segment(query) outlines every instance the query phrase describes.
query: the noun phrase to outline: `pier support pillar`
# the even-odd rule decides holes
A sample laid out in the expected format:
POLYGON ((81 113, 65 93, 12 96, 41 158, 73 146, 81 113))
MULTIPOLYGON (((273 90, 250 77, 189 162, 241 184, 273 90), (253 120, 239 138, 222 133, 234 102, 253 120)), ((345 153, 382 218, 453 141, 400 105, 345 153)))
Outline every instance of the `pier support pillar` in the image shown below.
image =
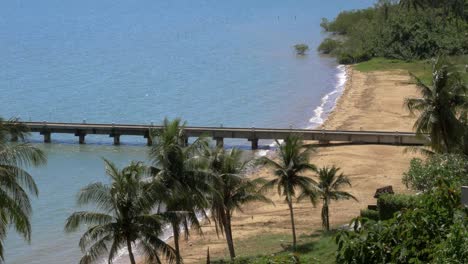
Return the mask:
POLYGON ((74 135, 79 137, 79 144, 85 144, 85 139, 86 135, 85 133, 81 133, 77 132, 79 133, 74 133, 76 134, 74 135))
POLYGON ((257 150, 258 148, 258 142, 259 140, 255 138, 256 139, 249 139, 250 143, 251 141, 251 146, 252 150, 257 150))
POLYGON ((118 134, 112 134, 109 136, 114 138, 113 139, 114 145, 120 145, 120 135, 118 134))
POLYGON ((147 134, 143 137, 147 139, 147 146, 152 146, 153 141, 152 140, 151 135, 148 134, 150 133, 147 134))
POLYGON ((216 140, 216 146, 220 148, 222 148, 224 145, 224 139, 221 137, 215 137, 212 139, 216 140))
POLYGON ((40 132, 41 136, 42 134, 44 138, 44 143, 51 143, 51 133, 49 132, 40 132))

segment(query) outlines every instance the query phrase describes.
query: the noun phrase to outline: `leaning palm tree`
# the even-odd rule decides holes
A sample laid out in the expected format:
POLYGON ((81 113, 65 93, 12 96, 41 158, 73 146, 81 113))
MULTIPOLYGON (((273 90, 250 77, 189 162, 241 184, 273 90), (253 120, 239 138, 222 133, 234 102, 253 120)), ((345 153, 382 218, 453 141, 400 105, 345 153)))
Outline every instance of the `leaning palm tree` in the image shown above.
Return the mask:
POLYGON ((244 177, 245 167, 249 160, 242 161, 242 150, 234 149, 227 151, 222 148, 207 148, 204 154, 208 161, 208 165, 213 177, 212 181, 214 191, 211 196, 210 205, 211 218, 215 224, 217 235, 219 231, 224 232, 231 259, 235 259, 235 252, 232 231, 232 216, 235 210, 242 212, 242 208, 245 204, 256 201, 267 202, 272 202, 260 192, 260 187, 266 183, 264 179, 260 178, 252 180, 244 177))
POLYGON ((0 263, 3 262, 4 254, 4 243, 9 227, 13 227, 25 240, 30 241, 31 235, 31 230, 30 217, 32 210, 28 194, 29 193, 37 197, 38 191, 34 179, 23 167, 36 166, 46 163, 46 156, 42 151, 23 141, 28 136, 28 129, 16 119, 5 120, 0 117, 0 220, 0 263), (9 141, 21 139, 21 142, 11 143, 9 141))
POLYGON ((202 137, 189 146, 186 146, 186 138, 184 134, 184 124, 178 119, 170 121, 165 118, 163 128, 159 130, 155 130, 151 132, 154 143, 149 153, 149 157, 152 162, 151 172, 154 178, 162 183, 169 191, 164 202, 167 210, 174 211, 185 212, 180 217, 176 217, 171 220, 176 256, 176 263, 181 263, 182 259, 179 245, 180 235, 183 231, 187 240, 189 236, 189 226, 201 233, 200 223, 197 217, 198 214, 206 215, 205 210, 208 206, 208 198, 207 194, 210 193, 212 188, 207 179, 209 175, 206 169, 206 165, 200 155, 201 150, 205 148, 208 143, 202 137))
MULTIPOLYGON (((317 172, 319 180, 316 189, 316 194, 322 201, 322 212, 321 210, 322 225, 326 231, 330 231, 329 210, 329 206, 332 200, 345 200, 352 199, 357 200, 353 195, 345 191, 340 190, 344 185, 351 186, 349 178, 342 173, 339 173, 340 168, 333 166, 331 167, 326 167, 318 169, 317 172)), ((315 196, 312 198, 317 198, 315 196)))
POLYGON ((93 183, 85 187, 78 194, 78 205, 92 205, 96 206, 96 211, 81 211, 73 213, 66 221, 65 230, 71 232, 78 230, 82 225, 86 225, 87 229, 79 241, 79 246, 85 254, 80 260, 80 264, 95 263, 107 253, 108 263, 112 263, 120 249, 126 247, 129 255, 130 263, 135 264, 134 247, 139 247, 146 258, 152 263, 161 263, 160 253, 171 263, 176 259, 174 249, 159 238, 163 231, 164 224, 173 217, 174 213, 165 213, 155 212, 155 206, 165 195, 166 191, 165 187, 157 182, 149 181, 145 174, 146 169, 141 162, 133 162, 128 166, 120 170, 110 161, 104 160, 106 167, 106 173, 110 178, 111 182, 107 184, 101 182, 93 183))
POLYGON ((433 64, 432 77, 432 85, 426 85, 420 79, 413 75, 416 81, 417 86, 421 94, 421 98, 410 98, 406 99, 405 104, 412 114, 419 114, 414 126, 416 133, 421 136, 427 135, 430 142, 430 147, 436 152, 451 152, 458 151, 463 133, 463 127, 459 119, 459 113, 463 111, 467 104, 467 87, 460 74, 456 71, 442 57, 435 60, 433 64))
POLYGON ((311 164, 309 160, 310 155, 313 150, 313 145, 304 144, 299 136, 291 135, 285 139, 283 143, 276 141, 278 148, 278 162, 267 157, 263 157, 259 159, 259 163, 267 166, 273 169, 275 178, 264 185, 264 188, 271 188, 276 186, 280 196, 284 196, 286 202, 289 208, 291 221, 293 240, 293 248, 296 249, 296 234, 294 218, 293 199, 305 193, 309 194, 309 197, 313 197, 313 192, 316 182, 312 179, 301 174, 309 171, 311 172, 316 169, 315 165, 311 164))

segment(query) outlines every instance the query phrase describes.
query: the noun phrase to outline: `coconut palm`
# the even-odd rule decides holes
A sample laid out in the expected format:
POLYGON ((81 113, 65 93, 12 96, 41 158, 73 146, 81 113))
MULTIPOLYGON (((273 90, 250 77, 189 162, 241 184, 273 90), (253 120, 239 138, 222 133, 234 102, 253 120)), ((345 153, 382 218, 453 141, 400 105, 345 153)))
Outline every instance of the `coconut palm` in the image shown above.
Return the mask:
POLYGON ((426 7, 428 1, 426 0, 402 0, 399 2, 400 6, 401 6, 409 10, 410 9, 416 9, 414 10, 422 9, 426 7))
POLYGON ((0 262, 3 262, 4 253, 3 249, 5 240, 9 227, 13 227, 25 240, 30 241, 31 235, 31 230, 30 217, 32 210, 28 194, 29 193, 35 196, 38 196, 38 189, 33 178, 24 168, 25 167, 42 165, 46 162, 46 157, 44 153, 30 144, 22 141, 17 143, 10 143, 11 140, 24 139, 28 136, 28 129, 16 119, 5 120, 0 117, 0 262))
POLYGON ((164 202, 167 210, 174 211, 185 212, 180 217, 171 219, 171 224, 173 231, 176 254, 176 262, 181 263, 182 259, 180 254, 179 243, 181 231, 184 231, 186 240, 189 236, 189 225, 197 231, 201 233, 200 224, 196 214, 202 214, 206 215, 204 210, 208 205, 207 194, 211 192, 211 188, 207 179, 206 167, 200 155, 200 151, 207 146, 207 141, 201 138, 197 140, 189 146, 186 146, 186 138, 184 134, 184 129, 185 124, 178 119, 171 121, 165 119, 164 124, 162 129, 151 132, 154 144, 150 150, 149 156, 152 161, 153 165, 151 169, 153 177, 162 183, 169 191, 164 202))
POLYGON ((332 200, 338 201, 339 200, 345 200, 352 199, 357 200, 353 195, 345 191, 341 190, 344 185, 351 186, 349 178, 342 173, 339 173, 340 168, 334 166, 330 167, 324 167, 317 170, 317 174, 319 179, 318 184, 316 187, 316 196, 312 197, 315 199, 318 198, 322 200, 322 212, 321 210, 322 225, 326 231, 330 231, 329 210, 329 206, 332 200))
POLYGON ((311 198, 313 195, 313 190, 316 183, 313 179, 302 175, 304 173, 309 171, 312 172, 317 168, 309 162, 310 153, 314 150, 312 145, 304 144, 299 136, 291 135, 285 139, 283 143, 276 141, 278 148, 278 162, 267 157, 263 157, 259 159, 259 163, 267 166, 273 169, 275 179, 272 180, 265 184, 264 188, 271 188, 276 186, 280 196, 284 196, 286 202, 289 208, 291 221, 293 240, 293 248, 296 249, 296 234, 294 218, 293 200, 306 192, 311 198))
POLYGON ((73 213, 66 221, 65 230, 69 232, 77 231, 83 224, 88 228, 79 240, 79 245, 84 254, 80 261, 81 264, 94 263, 106 254, 110 264, 120 249, 126 247, 129 255, 130 263, 135 264, 134 247, 140 248, 144 256, 152 263, 161 263, 160 253, 171 263, 175 260, 175 250, 158 237, 163 233, 163 226, 173 217, 174 213, 163 213, 155 212, 155 205, 159 203, 167 191, 161 183, 149 181, 145 175, 146 169, 141 162, 134 162, 120 170, 111 161, 105 160, 106 172, 110 179, 110 184, 99 182, 90 184, 82 189, 78 195, 78 204, 84 206, 95 205, 95 211, 81 211, 73 213))
POLYGON ((224 232, 231 259, 235 259, 235 252, 231 226, 232 215, 235 210, 242 212, 242 208, 245 204, 256 201, 272 202, 259 192, 261 186, 265 184, 265 180, 261 178, 250 180, 243 175, 247 161, 242 161, 242 151, 237 149, 227 151, 222 148, 217 148, 213 149, 209 148, 205 152, 204 156, 208 159, 208 165, 213 176, 213 189, 216 191, 211 195, 210 206, 211 217, 215 225, 217 233, 224 232))
POLYGON ((416 133, 422 136, 426 134, 429 136, 430 146, 435 152, 453 152, 458 150, 463 133, 463 126, 458 118, 460 113, 467 104, 467 88, 458 72, 454 71, 451 65, 446 62, 444 58, 439 58, 433 62, 432 79, 432 85, 429 86, 423 83, 420 79, 413 75, 422 97, 406 99, 405 104, 412 114, 419 114, 414 126, 416 133))

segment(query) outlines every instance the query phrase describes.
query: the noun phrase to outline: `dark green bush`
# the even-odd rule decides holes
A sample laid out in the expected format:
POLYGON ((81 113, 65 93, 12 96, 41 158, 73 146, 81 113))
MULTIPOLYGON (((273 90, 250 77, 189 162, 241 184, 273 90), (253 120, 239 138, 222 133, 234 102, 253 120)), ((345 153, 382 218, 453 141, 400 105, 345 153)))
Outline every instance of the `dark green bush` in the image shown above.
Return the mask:
POLYGON ((353 231, 342 230, 338 233, 336 239, 338 247, 336 262, 349 264, 354 263, 464 263, 468 255, 467 244, 468 210, 461 209, 460 188, 455 188, 446 181, 439 181, 439 185, 430 191, 421 195, 411 210, 406 210, 390 219, 385 221, 366 221, 366 219, 356 219, 353 231))
POLYGON ((379 212, 376 210, 364 209, 360 211, 360 216, 363 217, 373 220, 378 221, 380 219, 379 212))
POLYGON ((324 54, 330 54, 337 50, 340 46, 340 42, 334 39, 331 38, 327 38, 319 45, 318 50, 319 51, 324 54))
POLYGON ((379 218, 382 220, 386 220, 392 218, 393 218, 394 214, 405 209, 411 208, 415 206, 416 199, 414 195, 397 194, 391 195, 393 194, 384 194, 379 197, 377 201, 377 206, 379 214, 379 218))

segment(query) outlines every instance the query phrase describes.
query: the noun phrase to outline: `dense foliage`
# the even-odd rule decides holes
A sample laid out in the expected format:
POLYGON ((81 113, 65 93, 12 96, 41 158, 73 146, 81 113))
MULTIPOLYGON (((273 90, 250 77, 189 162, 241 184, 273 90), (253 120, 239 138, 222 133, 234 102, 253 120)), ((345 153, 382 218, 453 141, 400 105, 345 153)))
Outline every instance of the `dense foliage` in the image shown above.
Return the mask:
POLYGON ((468 245, 464 236, 468 225, 468 208, 462 208, 460 198, 460 188, 455 188, 447 181, 440 180, 437 187, 415 198, 413 209, 401 211, 388 221, 369 221, 357 218, 354 222, 354 230, 348 231, 341 231, 337 236, 338 251, 336 259, 337 263, 428 263, 433 262, 446 263, 445 255, 454 263, 462 263, 466 258, 466 252, 468 245), (455 241, 462 244, 449 244, 455 241))
POLYGON ((82 206, 94 206, 94 210, 74 212, 66 221, 65 230, 69 232, 79 231, 82 226, 88 227, 80 239, 79 245, 84 255, 80 260, 79 264, 98 263, 107 254, 108 263, 112 263, 122 248, 126 248, 129 254, 130 263, 136 264, 134 253, 137 247, 140 253, 152 263, 161 263, 161 254, 172 264, 176 256, 174 249, 163 241, 160 237, 165 226, 176 214, 171 212, 160 213, 159 210, 155 210, 167 192, 164 186, 158 183, 148 181, 149 177, 146 173, 147 169, 141 162, 134 162, 122 169, 117 168, 115 164, 105 159, 106 173, 110 179, 110 183, 95 182, 90 184, 79 191, 78 204, 82 206))
POLYGON ((367 219, 378 221, 380 219, 379 212, 378 210, 366 209, 362 210, 361 209, 360 216, 363 218, 369 218, 367 219))
POLYGON ((20 123, 16 119, 6 120, 0 119, 0 263, 3 263, 4 253, 4 241, 9 230, 14 230, 26 240, 29 241, 31 237, 31 228, 30 219, 32 211, 29 194, 36 196, 38 195, 38 189, 33 178, 25 168, 32 166, 37 166, 46 163, 46 157, 44 153, 30 144, 23 141, 26 137, 28 133, 27 127, 20 123), (21 140, 21 142, 11 143, 12 140, 15 141, 21 140))
POLYGON ((468 15, 467 11, 468 0, 449 0, 429 1, 436 4, 426 4, 426 1, 402 1, 398 4, 394 1, 383 1, 378 2, 374 7, 362 10, 343 11, 332 21, 323 20, 321 25, 324 30, 334 34, 329 38, 325 39, 319 47, 319 51, 337 56, 340 63, 354 63, 367 60, 373 57, 382 57, 408 60, 419 59, 428 59, 442 52, 451 55, 468 54, 468 15), (456 2, 460 7, 446 8, 456 2), (405 3, 407 2, 420 2, 419 4, 405 3))
POLYGON ((398 194, 395 195, 391 194, 384 194, 379 197, 377 201, 377 206, 380 220, 387 220, 393 218, 394 214, 397 212, 413 207, 416 198, 412 195, 398 194))
POLYGON ((445 179, 451 182, 455 186, 468 185, 468 160, 466 156, 451 154, 438 154, 424 160, 416 158, 411 161, 409 170, 403 176, 403 181, 406 186, 412 189, 420 191, 426 191, 432 189, 440 179, 445 179))

